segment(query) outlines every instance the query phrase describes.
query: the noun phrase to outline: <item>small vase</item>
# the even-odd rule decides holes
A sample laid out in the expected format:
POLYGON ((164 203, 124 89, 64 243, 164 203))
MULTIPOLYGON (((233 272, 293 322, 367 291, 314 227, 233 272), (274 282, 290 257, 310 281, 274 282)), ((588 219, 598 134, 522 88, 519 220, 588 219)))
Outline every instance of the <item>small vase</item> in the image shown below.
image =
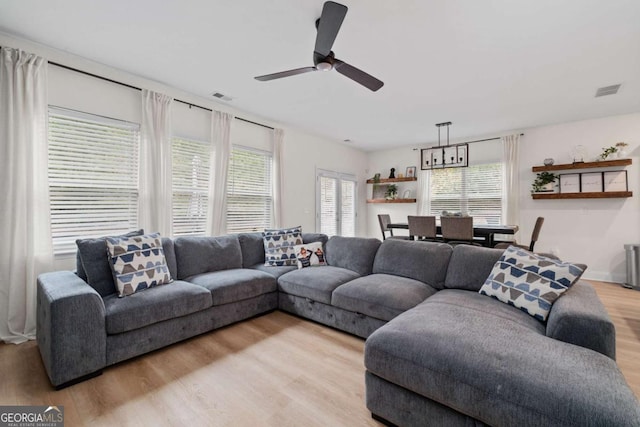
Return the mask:
POLYGON ((626 150, 622 149, 618 149, 617 153, 616 151, 617 157, 617 158, 621 159, 626 157, 627 155, 626 150))

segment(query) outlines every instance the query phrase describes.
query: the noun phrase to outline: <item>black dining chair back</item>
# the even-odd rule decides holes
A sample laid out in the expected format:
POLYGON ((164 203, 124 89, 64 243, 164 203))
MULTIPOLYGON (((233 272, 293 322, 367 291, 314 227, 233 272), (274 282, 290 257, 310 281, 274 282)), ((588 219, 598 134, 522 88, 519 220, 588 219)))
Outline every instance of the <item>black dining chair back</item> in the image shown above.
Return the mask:
POLYGON ((504 249, 508 248, 510 246, 514 246, 519 247, 523 249, 527 249, 530 251, 534 251, 535 243, 538 241, 541 229, 544 222, 544 217, 538 217, 536 220, 529 245, 518 244, 516 241, 512 242, 500 242, 494 246, 495 248, 504 249))
POLYGON ((428 240, 433 241, 437 239, 436 216, 408 216, 408 220, 409 234, 418 240, 428 240))
POLYGON ((468 216, 466 217, 461 217, 443 216, 440 218, 442 235, 444 241, 450 244, 471 244, 480 246, 479 244, 473 241, 474 234, 473 227, 473 218, 468 216))
POLYGON ((383 238, 384 241, 388 238, 393 239, 397 239, 408 240, 410 236, 393 236, 393 229, 387 227, 391 222, 390 215, 386 214, 378 214, 378 218, 383 238), (387 232, 390 234, 387 236, 387 232))

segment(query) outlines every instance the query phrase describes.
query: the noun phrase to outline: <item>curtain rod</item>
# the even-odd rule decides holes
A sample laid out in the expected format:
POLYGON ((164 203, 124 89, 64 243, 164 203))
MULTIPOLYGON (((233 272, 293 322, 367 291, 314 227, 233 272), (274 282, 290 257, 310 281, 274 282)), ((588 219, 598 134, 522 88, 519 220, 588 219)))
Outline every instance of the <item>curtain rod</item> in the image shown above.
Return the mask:
MULTIPOLYGON (((49 64, 53 65, 72 71, 76 72, 106 81, 112 83, 136 90, 141 91, 143 90, 141 88, 118 81, 109 78, 85 71, 61 64, 55 62, 49 61, 49 64)), ((273 130, 274 128, 269 126, 246 119, 239 117, 235 117, 235 119, 273 130)), ((188 102, 177 99, 173 100, 187 105, 190 107, 196 107, 205 110, 209 111, 213 111, 211 108, 204 107, 188 102)))
MULTIPOLYGON (((482 142, 488 141, 497 140, 501 139, 501 137, 494 137, 492 138, 482 139, 478 140, 468 141, 454 144, 452 145, 463 144, 468 144, 482 142)), ((420 150, 420 148, 414 148, 411 150, 416 151, 420 150)), ((524 133, 520 133, 520 136, 524 136, 525 135, 524 133)), ((431 148, 433 147, 428 147, 431 148)))

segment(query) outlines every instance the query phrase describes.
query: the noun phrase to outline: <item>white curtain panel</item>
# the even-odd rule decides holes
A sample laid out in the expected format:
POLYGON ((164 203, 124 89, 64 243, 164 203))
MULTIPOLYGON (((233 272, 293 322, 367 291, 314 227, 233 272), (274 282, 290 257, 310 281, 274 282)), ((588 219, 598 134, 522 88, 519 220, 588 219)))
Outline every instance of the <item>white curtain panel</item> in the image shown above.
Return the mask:
POLYGON ((138 218, 138 226, 142 228, 147 232, 158 232, 164 236, 172 236, 172 173, 171 150, 171 112, 172 98, 166 95, 143 89, 142 94, 142 116, 140 158, 140 180, 138 218))
POLYGON ((47 98, 47 61, 41 57, 11 48, 0 48, 0 181, 2 185, 0 197, 0 339, 5 342, 18 343, 35 338, 36 326, 36 282, 38 274, 52 270, 53 264, 48 183, 47 98))
POLYGON ((274 228, 281 228, 283 221, 282 217, 283 211, 283 202, 282 198, 283 194, 282 190, 284 181, 283 178, 283 155, 284 133, 283 129, 273 129, 273 168, 274 172, 273 195, 274 228))
POLYGON ((502 223, 509 225, 517 225, 519 221, 519 173, 518 169, 519 159, 519 154, 520 134, 513 134, 501 138, 503 149, 504 180, 503 185, 503 198, 502 203, 503 207, 502 216, 502 223))
POLYGON ((226 233, 226 203, 227 181, 228 165, 230 157, 231 147, 231 142, 230 138, 231 130, 231 126, 234 116, 230 114, 217 111, 212 111, 212 118, 211 168, 209 187, 207 231, 207 235, 214 236, 222 235, 226 233))
POLYGON ((422 216, 430 216, 430 180, 431 170, 418 170, 417 173, 417 215, 422 216))

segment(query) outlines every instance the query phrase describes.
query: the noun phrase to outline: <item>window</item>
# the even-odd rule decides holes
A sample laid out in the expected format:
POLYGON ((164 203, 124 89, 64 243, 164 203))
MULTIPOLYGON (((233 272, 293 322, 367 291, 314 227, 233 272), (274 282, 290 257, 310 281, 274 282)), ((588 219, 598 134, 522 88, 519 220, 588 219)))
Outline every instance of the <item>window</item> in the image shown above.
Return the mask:
POLYGON ((51 206, 51 224, 54 253, 59 254, 76 252, 75 240, 81 238, 121 234, 137 228, 139 125, 131 123, 55 107, 49 107, 49 160, 48 171, 51 206))
POLYGON ((204 236, 206 231, 206 223, 208 203, 208 194, 210 170, 210 143, 183 138, 173 137, 172 142, 172 210, 173 232, 174 236, 204 236))
POLYGON ((272 155, 267 152, 238 146, 234 146, 230 155, 227 188, 227 233, 233 233, 261 231, 272 226, 273 208, 272 183, 273 179, 272 170, 272 155))
POLYGON ((329 236, 338 235, 349 237, 355 236, 356 205, 356 182, 355 177, 328 171, 318 171, 317 178, 317 196, 318 200, 317 207, 317 228, 320 232, 329 236))
POLYGON ((432 215, 440 215, 442 211, 465 212, 474 217, 474 224, 500 224, 502 209, 502 163, 491 163, 459 168, 436 169, 431 171, 430 200, 430 211, 432 215))

